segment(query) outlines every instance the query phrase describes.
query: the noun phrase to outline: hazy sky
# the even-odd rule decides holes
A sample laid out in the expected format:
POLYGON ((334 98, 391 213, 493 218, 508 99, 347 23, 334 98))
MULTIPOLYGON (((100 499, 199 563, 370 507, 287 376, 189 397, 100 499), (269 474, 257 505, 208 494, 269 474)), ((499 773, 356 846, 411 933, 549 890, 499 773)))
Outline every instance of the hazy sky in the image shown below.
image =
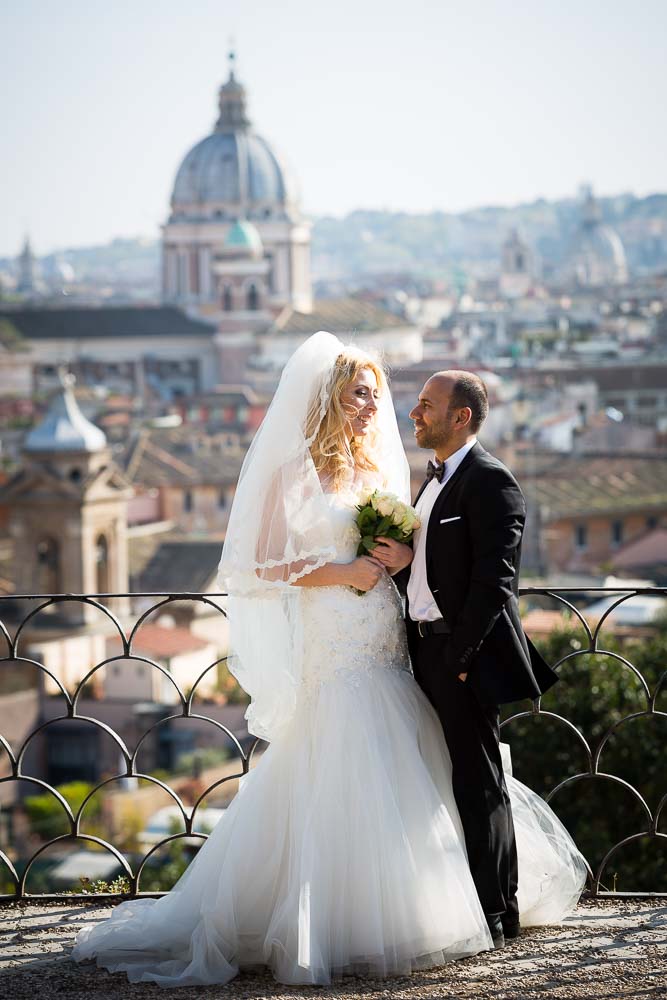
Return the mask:
POLYGON ((581 182, 591 181, 602 195, 630 190, 640 194, 667 189, 667 132, 665 128, 667 0, 329 0, 59 0, 4 0, 0 21, 3 94, 0 155, 0 254, 15 254, 27 230, 38 253, 128 235, 155 236, 165 218, 174 174, 187 149, 211 131, 216 115, 216 91, 227 75, 228 36, 236 38, 239 78, 248 86, 251 119, 296 168, 307 212, 342 214, 356 207, 417 211, 448 210, 573 194, 581 182))

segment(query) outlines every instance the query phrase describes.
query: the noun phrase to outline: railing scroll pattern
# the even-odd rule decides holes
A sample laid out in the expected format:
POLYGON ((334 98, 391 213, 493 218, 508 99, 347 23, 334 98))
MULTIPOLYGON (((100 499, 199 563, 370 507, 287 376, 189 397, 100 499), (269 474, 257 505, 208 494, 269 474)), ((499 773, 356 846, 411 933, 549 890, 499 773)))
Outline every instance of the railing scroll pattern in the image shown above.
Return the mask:
MULTIPOLYGON (((167 844, 185 838, 206 839, 206 834, 195 830, 197 811, 210 792, 227 782, 238 780, 248 773, 259 740, 242 741, 231 730, 217 720, 195 710, 194 700, 201 681, 227 659, 223 656, 204 666, 187 695, 169 671, 154 659, 136 652, 134 646, 143 623, 182 601, 207 606, 211 613, 225 619, 224 594, 154 593, 135 594, 23 595, 1 599, 10 626, 0 619, 0 641, 6 643, 6 654, 0 657, 0 681, 4 666, 25 664, 36 669, 57 688, 66 708, 65 714, 40 722, 17 748, 3 735, 0 717, 0 757, 5 755, 8 773, 0 778, 0 787, 7 782, 24 781, 52 794, 60 803, 70 831, 38 846, 20 872, 7 853, 0 849, 0 861, 14 889, 0 897, 0 903, 18 899, 52 899, 52 894, 28 892, 31 869, 42 854, 55 844, 75 841, 88 842, 111 853, 128 879, 131 896, 142 895, 141 878, 152 857, 167 844), (162 788, 179 810, 185 830, 162 838, 134 866, 110 840, 81 831, 87 805, 100 789, 123 778, 142 779, 162 788), (182 718, 212 723, 230 744, 239 762, 238 769, 206 787, 189 808, 167 781, 138 769, 138 754, 159 725, 182 718), (90 723, 115 742, 124 768, 96 783, 76 812, 52 783, 24 771, 27 751, 35 739, 54 723, 74 720, 90 723), (117 661, 137 660, 161 673, 174 690, 178 711, 163 716, 147 728, 132 750, 113 727, 99 719, 78 713, 83 691, 97 672, 117 661), (120 641, 121 653, 96 662, 69 692, 52 669, 37 660, 23 655, 25 640, 42 616, 72 601, 95 608, 105 618, 107 629, 120 641), (129 629, 106 603, 121 599, 154 603, 139 615, 129 629), (11 608, 25 612, 18 615, 11 608)), ((558 670, 586 655, 609 657, 634 678, 645 707, 616 719, 594 740, 560 712, 543 709, 538 699, 529 710, 511 713, 502 723, 503 735, 512 744, 512 729, 523 720, 542 718, 560 724, 582 750, 587 767, 562 779, 544 793, 558 813, 558 801, 564 790, 586 780, 613 783, 631 796, 643 815, 643 827, 613 843, 590 875, 589 892, 593 895, 626 895, 605 889, 606 872, 618 851, 638 840, 649 840, 658 848, 667 848, 667 834, 659 829, 662 817, 667 817, 667 788, 652 809, 637 786, 640 776, 633 783, 601 768, 603 752, 622 725, 640 718, 667 720, 667 713, 658 709, 658 699, 667 693, 667 669, 659 676, 652 690, 641 672, 621 651, 604 649, 603 632, 614 612, 634 597, 645 595, 667 597, 667 589, 654 587, 622 592, 599 588, 584 591, 525 587, 520 593, 526 600, 545 599, 565 611, 577 623, 586 641, 552 665, 558 670), (593 625, 576 605, 586 598, 613 595, 615 599, 593 625)), ((662 886, 650 894, 667 896, 662 886)), ((64 892, 58 898, 74 898, 64 892)))
MULTIPOLYGON (((158 614, 177 602, 194 602, 209 607, 214 614, 226 619, 226 611, 216 601, 226 598, 226 594, 152 593, 78 595, 22 595, 3 598, 6 604, 39 602, 19 619, 12 636, 4 621, 0 621, 0 632, 7 646, 7 654, 0 657, 0 671, 5 663, 31 665, 50 678, 64 700, 67 713, 47 719, 30 732, 16 753, 0 731, 0 745, 6 753, 11 769, 10 774, 0 778, 0 784, 18 780, 27 782, 50 793, 59 801, 70 827, 69 833, 49 839, 35 850, 22 872, 18 872, 8 855, 0 848, 0 863, 4 864, 14 884, 14 892, 0 895, 0 902, 29 898, 49 899, 56 895, 49 893, 32 894, 26 890, 31 870, 40 856, 55 844, 73 841, 89 842, 105 849, 115 857, 128 880, 132 897, 143 894, 140 888, 142 873, 153 856, 166 844, 187 838, 206 839, 207 835, 193 829, 201 802, 216 788, 239 779, 248 773, 259 739, 250 740, 246 749, 232 731, 217 720, 192 710, 199 683, 228 658, 219 656, 200 671, 187 695, 167 669, 156 660, 136 652, 134 646, 138 632, 149 616, 158 614), (142 779, 162 788, 180 811, 185 831, 161 838, 145 855, 134 871, 122 852, 110 841, 81 831, 81 826, 87 805, 100 789, 123 778, 142 779), (137 758, 142 748, 158 726, 183 718, 203 721, 216 727, 232 745, 241 769, 207 785, 189 810, 169 782, 137 768, 137 758), (94 725, 115 742, 125 765, 122 770, 96 783, 75 812, 57 788, 41 778, 24 772, 24 761, 31 742, 49 727, 68 720, 76 720, 94 725), (132 751, 112 727, 100 719, 79 713, 79 703, 86 686, 98 671, 111 664, 129 659, 157 670, 175 690, 179 712, 162 716, 145 730, 132 751), (121 653, 96 662, 78 682, 71 695, 56 674, 43 663, 21 654, 23 639, 38 615, 72 601, 96 608, 111 625, 111 630, 121 643, 121 653), (139 616, 128 632, 103 600, 160 598, 139 616)), ((72 898, 70 893, 58 893, 57 899, 72 898)))

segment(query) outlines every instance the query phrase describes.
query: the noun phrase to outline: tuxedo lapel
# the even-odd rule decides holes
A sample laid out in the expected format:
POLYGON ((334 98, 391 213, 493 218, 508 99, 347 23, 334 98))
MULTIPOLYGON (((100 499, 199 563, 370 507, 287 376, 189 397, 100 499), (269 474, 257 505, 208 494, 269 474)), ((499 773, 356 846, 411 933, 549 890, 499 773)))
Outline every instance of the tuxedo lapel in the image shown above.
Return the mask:
MULTIPOLYGON (((480 455, 485 451, 477 441, 467 454, 455 472, 441 490, 434 504, 429 521, 428 530, 429 534, 433 525, 437 523, 442 508, 450 492, 459 479, 463 471, 480 455)), ((426 546, 427 554, 429 547, 429 538, 427 533, 426 546)))
MULTIPOLYGON (((459 466, 454 474, 448 481, 441 491, 435 504, 437 508, 441 502, 443 502, 460 473, 469 463, 476 453, 478 455, 484 453, 484 448, 476 441, 459 466)), ((426 487, 429 483, 431 479, 425 479, 418 491, 412 506, 417 504, 426 487)))

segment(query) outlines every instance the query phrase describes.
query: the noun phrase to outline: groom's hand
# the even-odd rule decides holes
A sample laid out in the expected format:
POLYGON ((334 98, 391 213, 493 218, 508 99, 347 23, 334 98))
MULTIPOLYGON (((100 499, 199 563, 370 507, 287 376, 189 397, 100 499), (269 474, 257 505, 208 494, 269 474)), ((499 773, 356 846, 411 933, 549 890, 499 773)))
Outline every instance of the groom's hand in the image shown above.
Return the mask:
POLYGON ((394 575, 412 563, 413 555, 413 549, 408 545, 400 542, 396 540, 384 537, 375 537, 377 544, 373 551, 373 557, 382 563, 385 567, 390 575, 394 575))

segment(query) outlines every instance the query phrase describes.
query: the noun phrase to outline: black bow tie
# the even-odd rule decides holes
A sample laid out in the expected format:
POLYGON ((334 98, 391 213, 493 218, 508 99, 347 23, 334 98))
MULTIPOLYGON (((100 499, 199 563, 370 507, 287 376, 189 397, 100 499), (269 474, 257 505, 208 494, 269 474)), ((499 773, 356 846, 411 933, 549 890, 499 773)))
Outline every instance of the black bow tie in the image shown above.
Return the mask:
POLYGON ((435 477, 441 484, 445 475, 446 467, 446 463, 443 462, 441 465, 437 465, 429 460, 427 467, 426 476, 427 482, 429 482, 435 477))

